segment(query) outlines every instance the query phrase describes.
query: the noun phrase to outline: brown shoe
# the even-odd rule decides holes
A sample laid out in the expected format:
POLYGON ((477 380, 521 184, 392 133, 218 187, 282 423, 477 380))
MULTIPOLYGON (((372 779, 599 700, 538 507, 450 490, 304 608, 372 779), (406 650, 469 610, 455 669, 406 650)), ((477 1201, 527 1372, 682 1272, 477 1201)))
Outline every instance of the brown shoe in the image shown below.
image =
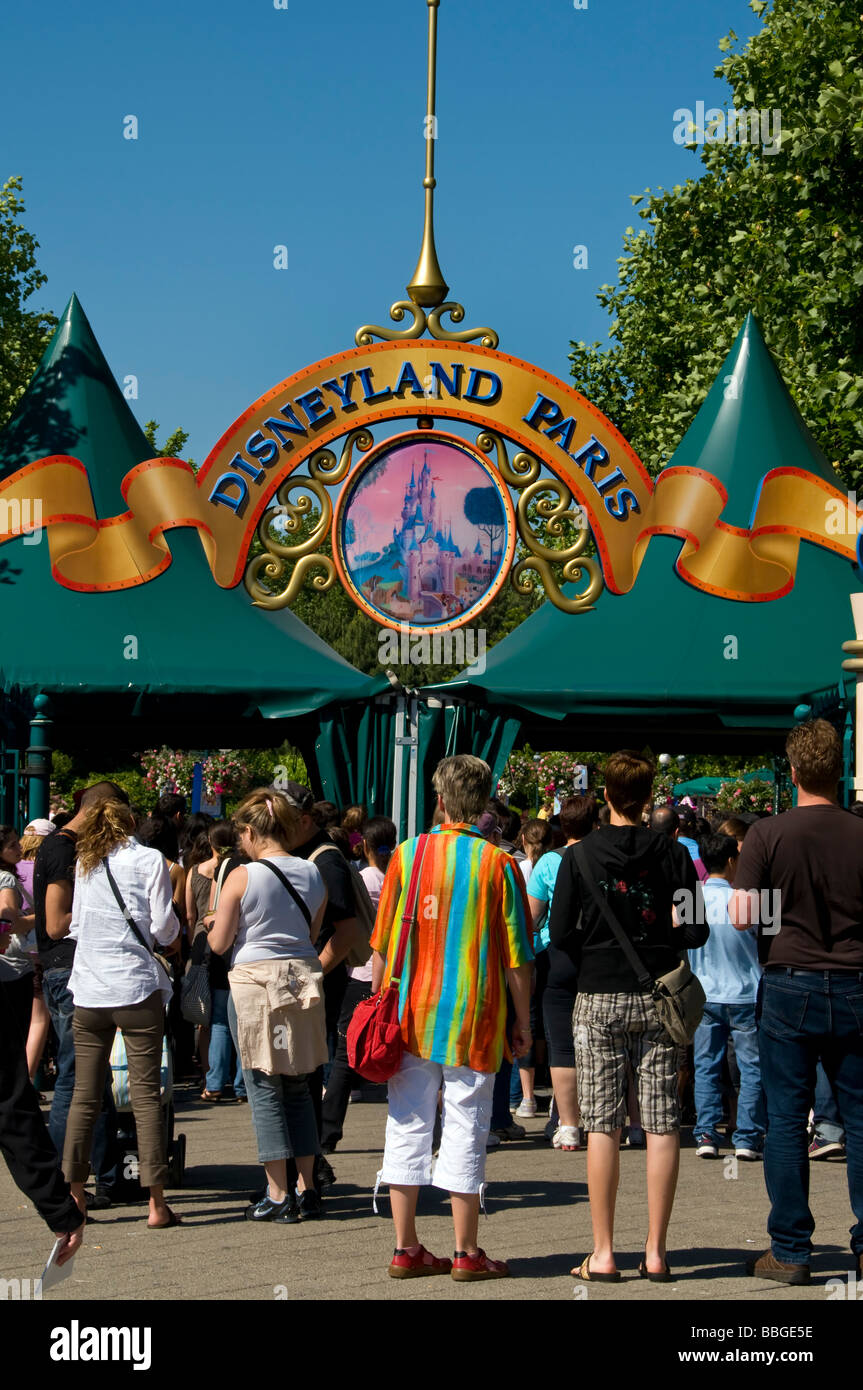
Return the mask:
POLYGON ((778 1261, 770 1249, 756 1259, 747 1262, 747 1275, 764 1278, 790 1285, 799 1285, 810 1284, 810 1267, 805 1264, 788 1264, 778 1261))

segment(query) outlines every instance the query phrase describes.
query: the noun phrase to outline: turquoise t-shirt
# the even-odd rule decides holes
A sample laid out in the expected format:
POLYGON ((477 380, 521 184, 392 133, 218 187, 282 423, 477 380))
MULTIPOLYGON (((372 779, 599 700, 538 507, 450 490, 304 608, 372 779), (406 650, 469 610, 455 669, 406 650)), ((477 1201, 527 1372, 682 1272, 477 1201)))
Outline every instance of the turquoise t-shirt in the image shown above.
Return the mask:
POLYGON ((728 912, 728 903, 734 890, 727 879, 712 877, 702 884, 706 916, 710 929, 710 935, 705 945, 688 951, 690 967, 702 984, 708 1002, 733 1005, 754 1004, 761 975, 761 968, 758 962, 756 932, 755 927, 740 932, 731 924, 728 912))
MULTIPOLYGON (((528 895, 548 904, 549 910, 556 879, 563 856, 557 851, 550 851, 542 856, 534 867, 527 883, 527 891, 528 895)), ((534 949, 535 953, 547 948, 550 943, 549 926, 549 913, 547 909, 541 928, 536 934, 534 940, 534 949)))

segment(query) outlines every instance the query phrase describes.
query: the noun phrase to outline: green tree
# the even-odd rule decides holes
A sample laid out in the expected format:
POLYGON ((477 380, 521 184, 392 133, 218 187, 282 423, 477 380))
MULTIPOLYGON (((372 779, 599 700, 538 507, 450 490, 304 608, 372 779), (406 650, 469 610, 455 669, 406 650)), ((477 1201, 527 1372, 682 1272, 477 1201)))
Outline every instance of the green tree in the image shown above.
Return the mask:
POLYGON ((36 265, 37 240, 19 223, 25 207, 21 194, 22 176, 12 176, 0 190, 0 427, 8 420, 37 367, 57 322, 54 315, 46 311, 34 311, 24 307, 28 299, 47 282, 47 277, 36 265))
POLYGON ((761 30, 737 53, 733 31, 718 45, 727 55, 715 71, 729 82, 734 108, 782 113, 778 152, 759 144, 705 143, 700 154, 705 173, 673 189, 631 197, 647 227, 626 230, 617 284, 600 288, 598 299, 611 315, 610 347, 573 342, 570 357, 577 387, 614 421, 654 475, 667 462, 703 400, 749 309, 754 311, 781 372, 813 434, 846 485, 859 486, 863 470, 863 228, 863 63, 858 0, 779 0, 750 0, 750 7, 765 19, 761 30))
MULTIPOLYGON (((189 437, 189 433, 179 428, 167 437, 163 445, 159 445, 157 441, 157 433, 161 427, 156 420, 149 420, 143 427, 143 432, 152 448, 154 457, 175 458, 181 457, 183 449, 189 437)), ((190 464, 194 470, 198 470, 194 459, 187 458, 183 460, 190 464)))

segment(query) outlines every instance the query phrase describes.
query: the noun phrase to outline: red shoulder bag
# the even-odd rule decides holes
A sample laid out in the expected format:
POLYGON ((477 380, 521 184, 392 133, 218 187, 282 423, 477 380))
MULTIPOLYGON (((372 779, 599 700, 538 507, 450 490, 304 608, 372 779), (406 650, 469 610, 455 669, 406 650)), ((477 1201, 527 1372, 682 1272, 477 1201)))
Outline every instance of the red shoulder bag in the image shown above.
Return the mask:
POLYGON ((399 1070, 404 1047, 399 1018, 399 987, 409 940, 416 921, 420 876, 428 835, 420 836, 421 844, 420 852, 415 855, 404 913, 401 923, 397 951, 389 984, 370 999, 360 1002, 356 1007, 347 1030, 347 1048, 349 1065, 364 1079, 378 1083, 385 1082, 399 1070))

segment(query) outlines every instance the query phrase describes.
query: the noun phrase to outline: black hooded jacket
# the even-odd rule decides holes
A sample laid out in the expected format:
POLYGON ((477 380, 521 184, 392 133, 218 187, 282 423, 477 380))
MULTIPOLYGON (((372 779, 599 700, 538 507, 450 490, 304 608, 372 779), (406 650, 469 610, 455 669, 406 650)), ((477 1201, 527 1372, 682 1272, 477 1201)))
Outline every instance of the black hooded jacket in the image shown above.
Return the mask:
MULTIPOLYGON (((595 881, 644 964, 654 978, 675 969, 682 949, 702 946, 710 934, 702 909, 696 869, 687 850, 666 836, 643 826, 601 826, 580 842, 595 881), (672 917, 674 894, 686 889, 686 896, 678 899, 678 915, 683 925, 675 929, 672 917)), ((549 920, 550 943, 570 956, 577 973, 579 993, 629 993, 638 991, 636 978, 593 896, 581 882, 573 845, 564 854, 554 889, 549 920)))

